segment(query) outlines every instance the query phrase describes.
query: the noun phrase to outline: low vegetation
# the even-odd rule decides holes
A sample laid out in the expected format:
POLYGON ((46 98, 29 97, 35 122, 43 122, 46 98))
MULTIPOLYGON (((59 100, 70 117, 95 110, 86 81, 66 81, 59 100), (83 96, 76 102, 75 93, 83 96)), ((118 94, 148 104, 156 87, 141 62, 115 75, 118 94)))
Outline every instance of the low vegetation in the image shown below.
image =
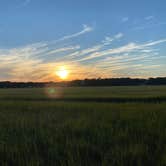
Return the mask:
POLYGON ((166 101, 150 102, 139 101, 137 102, 122 102, 116 103, 107 101, 100 103, 94 101, 86 102, 56 100, 56 99, 71 98, 75 99, 78 98, 115 98, 139 98, 144 99, 148 98, 165 97, 166 86, 152 87, 126 87, 76 88, 60 88, 38 89, 0 89, 0 165, 5 166, 21 165, 28 166, 52 166, 56 165, 69 166, 86 166, 93 165, 106 166, 110 165, 117 166, 129 166, 166 165, 166 101))

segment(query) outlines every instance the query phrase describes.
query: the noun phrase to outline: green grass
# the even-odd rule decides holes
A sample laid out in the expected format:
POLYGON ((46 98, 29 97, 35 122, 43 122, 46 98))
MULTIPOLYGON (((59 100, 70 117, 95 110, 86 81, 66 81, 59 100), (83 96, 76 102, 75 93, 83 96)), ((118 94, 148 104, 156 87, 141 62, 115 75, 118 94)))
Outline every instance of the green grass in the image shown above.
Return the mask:
MULTIPOLYGON (((113 103, 105 102, 101 103, 93 102, 56 102, 56 95, 54 100, 35 100, 37 98, 49 98, 48 93, 45 93, 45 89, 2 89, 0 93, 0 165, 9 166, 52 166, 56 165, 69 166, 94 166, 98 165, 105 166, 141 166, 146 165, 155 166, 159 165, 162 166, 166 165, 166 102, 158 103, 113 103), (32 101, 18 100, 22 98, 28 98, 35 99, 32 101)), ((104 96, 113 97, 116 95, 126 97, 157 97, 164 96, 166 91, 166 87, 127 87, 95 88, 63 88, 63 95, 60 97, 68 96, 73 97, 100 97, 104 96)))
POLYGON ((117 87, 64 87, 44 88, 39 88, 33 89, 29 88, 21 89, 0 89, 0 99, 5 98, 10 98, 14 99, 19 98, 29 98, 33 99, 38 98, 52 98, 50 97, 57 98, 96 98, 101 97, 99 98, 106 97, 121 97, 125 98, 128 97, 133 98, 137 97, 141 98, 148 97, 166 97, 166 86, 121 86, 117 87))

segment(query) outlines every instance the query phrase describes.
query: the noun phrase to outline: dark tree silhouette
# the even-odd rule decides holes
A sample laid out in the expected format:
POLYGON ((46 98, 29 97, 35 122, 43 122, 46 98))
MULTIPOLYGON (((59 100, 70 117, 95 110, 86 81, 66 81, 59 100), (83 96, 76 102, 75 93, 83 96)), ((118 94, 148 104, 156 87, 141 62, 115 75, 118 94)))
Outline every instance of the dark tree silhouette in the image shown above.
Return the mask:
POLYGON ((135 78, 110 78, 100 79, 102 78, 94 79, 75 80, 71 81, 55 82, 12 82, 8 81, 0 82, 0 88, 38 88, 56 86, 127 86, 134 85, 132 86, 147 85, 166 85, 166 77, 160 77, 156 78, 143 79, 135 78))

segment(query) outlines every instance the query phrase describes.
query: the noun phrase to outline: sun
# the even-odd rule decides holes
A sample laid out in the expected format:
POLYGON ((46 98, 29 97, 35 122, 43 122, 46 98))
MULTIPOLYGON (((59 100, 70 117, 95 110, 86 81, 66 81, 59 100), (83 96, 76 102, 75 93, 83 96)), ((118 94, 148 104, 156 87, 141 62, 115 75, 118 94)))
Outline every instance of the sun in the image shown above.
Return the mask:
POLYGON ((65 68, 67 67, 61 66, 59 70, 55 72, 57 73, 56 74, 60 79, 64 80, 68 78, 69 73, 67 69, 65 68))

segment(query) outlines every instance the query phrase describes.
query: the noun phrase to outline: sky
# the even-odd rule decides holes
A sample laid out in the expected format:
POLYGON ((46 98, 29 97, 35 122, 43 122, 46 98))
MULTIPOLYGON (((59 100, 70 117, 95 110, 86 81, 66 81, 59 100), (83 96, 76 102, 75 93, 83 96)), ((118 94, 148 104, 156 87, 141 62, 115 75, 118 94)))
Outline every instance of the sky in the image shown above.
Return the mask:
POLYGON ((63 67, 69 72, 68 80, 90 78, 133 77, 131 78, 166 77, 166 71, 166 1, 164 0, 75 0, 0 0, 0 81, 58 81, 61 79, 55 74, 59 69, 63 67))

